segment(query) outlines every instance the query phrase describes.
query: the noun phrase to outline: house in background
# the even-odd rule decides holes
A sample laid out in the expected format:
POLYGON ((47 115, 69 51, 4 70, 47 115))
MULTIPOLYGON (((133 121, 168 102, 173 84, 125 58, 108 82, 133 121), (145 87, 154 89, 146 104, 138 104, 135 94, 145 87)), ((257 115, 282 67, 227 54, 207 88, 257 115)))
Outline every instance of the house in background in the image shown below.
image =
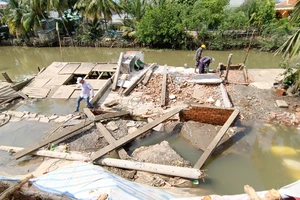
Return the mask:
POLYGON ((285 0, 281 2, 276 4, 275 9, 276 13, 276 17, 279 18, 285 18, 289 17, 291 13, 294 9, 296 4, 297 4, 299 0, 285 0))

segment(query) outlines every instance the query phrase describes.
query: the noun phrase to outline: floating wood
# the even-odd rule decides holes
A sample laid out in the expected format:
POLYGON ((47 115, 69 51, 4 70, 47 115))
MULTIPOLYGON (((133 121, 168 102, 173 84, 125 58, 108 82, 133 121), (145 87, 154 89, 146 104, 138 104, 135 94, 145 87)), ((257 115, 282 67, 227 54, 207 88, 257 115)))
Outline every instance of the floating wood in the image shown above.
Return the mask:
POLYGON ((28 183, 29 179, 33 178, 33 176, 31 173, 30 175, 26 177, 20 181, 19 181, 15 184, 7 189, 3 192, 2 192, 0 196, 0 200, 3 200, 7 198, 9 199, 9 198, 14 192, 15 191, 22 187, 22 185, 24 185, 27 181, 28 183))
POLYGON ((118 117, 125 116, 130 114, 130 112, 126 111, 118 111, 120 112, 105 113, 106 114, 97 115, 95 116, 95 120, 96 122, 101 120, 105 120, 118 117))
POLYGON ((167 69, 167 65, 165 65, 163 71, 162 87, 161 94, 161 106, 165 106, 166 104, 166 99, 167 83, 167 76, 168 74, 167 69))
POLYGON ((117 68, 117 64, 107 64, 97 63, 97 64, 93 69, 92 71, 105 72, 115 72, 117 68))
POLYGON ((36 78, 26 87, 42 87, 48 82, 52 79, 50 78, 36 78))
POLYGON ((202 169, 201 168, 207 159, 209 157, 216 147, 218 143, 219 143, 223 136, 226 132, 230 126, 234 121, 238 115, 239 114, 239 110, 235 109, 230 116, 226 122, 222 127, 218 133, 209 145, 205 151, 195 165, 194 168, 198 169, 202 169))
POLYGON ((61 75, 57 74, 53 76, 50 81, 45 84, 45 86, 59 86, 63 85, 69 81, 73 76, 72 74, 65 74, 61 75))
POLYGON ((101 149, 93 154, 92 153, 91 160, 93 160, 93 161, 112 151, 125 144, 129 142, 142 134, 147 131, 151 129, 169 118, 178 113, 183 109, 181 108, 177 108, 165 114, 161 117, 155 120, 140 128, 131 134, 129 134, 122 138, 116 141, 115 144, 111 144, 101 149))
POLYGON ((50 91, 51 90, 46 88, 30 87, 26 87, 21 91, 24 93, 29 97, 32 98, 46 98, 48 94, 50 91))
POLYGON ((222 95, 223 103, 226 108, 231 108, 232 106, 231 102, 228 96, 228 94, 223 84, 221 82, 220 87, 222 95))
POLYGON ((59 87, 51 97, 51 98, 58 99, 69 99, 69 98, 72 94, 76 88, 77 87, 75 87, 71 85, 63 85, 59 87))
POLYGON ((151 65, 151 66, 146 69, 141 73, 139 74, 137 79, 133 82, 131 84, 124 92, 123 94, 126 96, 130 94, 130 93, 136 86, 141 80, 145 74, 146 74, 148 70, 151 70, 158 64, 154 63, 152 64, 151 65))
POLYGON ((105 158, 98 161, 97 160, 97 164, 115 167, 120 168, 135 170, 150 172, 154 173, 167 175, 172 176, 181 177, 191 179, 199 179, 203 177, 205 175, 198 169, 191 168, 172 166, 168 165, 156 164, 142 162, 138 162, 129 160, 124 160, 109 158, 105 158))
POLYGON ((63 67, 59 72, 59 74, 73 74, 81 64, 82 63, 69 63, 63 67))
POLYGON ((117 86, 117 84, 119 76, 122 63, 122 61, 124 54, 125 53, 121 52, 120 55, 117 66, 117 68, 116 72, 112 86, 112 90, 116 90, 117 86))
POLYGON ((273 189, 269 190, 264 196, 263 198, 260 198, 252 187, 248 185, 245 185, 244 188, 245 193, 249 196, 249 199, 254 200, 280 200, 282 199, 280 194, 277 190, 273 189))
POLYGON ((36 142, 31 145, 27 147, 23 150, 19 152, 14 155, 16 159, 18 159, 46 145, 62 138, 75 132, 76 131, 81 129, 91 124, 93 122, 89 120, 85 120, 77 125, 70 127, 66 128, 54 135, 53 135, 46 139, 36 143, 36 142))
MULTIPOLYGON (((104 137, 109 144, 111 144, 115 145, 116 140, 111 134, 105 127, 102 123, 98 122, 99 123, 96 123, 97 128, 99 131, 104 137)), ((118 154, 119 155, 121 159, 127 159, 129 157, 126 151, 122 148, 121 148, 117 150, 118 154)))

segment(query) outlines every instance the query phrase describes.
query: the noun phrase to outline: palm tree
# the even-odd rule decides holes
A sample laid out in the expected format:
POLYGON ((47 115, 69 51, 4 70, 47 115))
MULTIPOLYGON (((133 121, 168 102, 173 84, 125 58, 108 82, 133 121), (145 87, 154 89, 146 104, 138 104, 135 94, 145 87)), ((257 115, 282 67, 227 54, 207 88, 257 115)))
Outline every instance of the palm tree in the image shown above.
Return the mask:
POLYGON ((112 20, 112 15, 116 13, 116 14, 120 14, 121 9, 120 8, 118 4, 113 0, 91 0, 93 1, 87 0, 78 0, 74 7, 76 9, 80 11, 85 17, 91 21, 99 20, 104 18, 106 30, 108 30, 107 26, 107 22, 112 20))
POLYGON ((121 8, 123 9, 126 14, 123 20, 123 26, 120 27, 121 31, 123 31, 122 37, 128 37, 130 38, 134 36, 135 34, 136 25, 140 22, 146 11, 147 1, 148 0, 121 0, 120 3, 121 8))
POLYGON ((24 15, 29 13, 29 10, 27 5, 26 4, 22 4, 21 1, 17 0, 10 0, 8 3, 7 7, 5 8, 4 15, 2 19, 2 21, 6 23, 9 29, 9 31, 11 35, 15 35, 18 39, 19 37, 20 36, 25 36, 27 39, 27 33, 23 24, 24 18, 23 20, 24 15))

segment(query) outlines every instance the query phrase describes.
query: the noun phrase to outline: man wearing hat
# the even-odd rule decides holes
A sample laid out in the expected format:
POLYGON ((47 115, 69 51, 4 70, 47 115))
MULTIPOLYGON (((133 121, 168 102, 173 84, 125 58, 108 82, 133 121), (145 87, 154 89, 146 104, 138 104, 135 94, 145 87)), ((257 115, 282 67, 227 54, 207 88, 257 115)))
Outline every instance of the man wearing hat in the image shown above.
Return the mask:
POLYGON ((195 72, 196 74, 196 70, 199 66, 200 62, 199 62, 202 56, 202 53, 203 49, 206 49, 206 45, 202 44, 201 47, 199 47, 196 51, 195 59, 196 61, 195 68, 195 72))
POLYGON ((89 102, 90 96, 90 90, 92 93, 92 97, 94 97, 94 90, 92 86, 88 82, 84 80, 80 77, 78 77, 76 83, 80 85, 78 87, 82 88, 81 89, 81 93, 79 97, 77 99, 76 104, 76 108, 75 112, 78 112, 79 110, 80 103, 82 100, 83 98, 86 102, 88 107, 93 108, 95 107, 89 102))

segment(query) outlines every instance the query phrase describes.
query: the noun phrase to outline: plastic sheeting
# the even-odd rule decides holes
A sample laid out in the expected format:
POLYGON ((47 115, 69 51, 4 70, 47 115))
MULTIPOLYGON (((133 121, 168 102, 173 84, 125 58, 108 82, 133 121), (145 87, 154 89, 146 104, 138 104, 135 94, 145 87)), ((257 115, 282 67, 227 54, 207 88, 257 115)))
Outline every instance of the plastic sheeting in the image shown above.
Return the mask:
POLYGON ((40 189, 47 192, 59 194, 63 194, 69 197, 79 199, 97 199, 102 194, 108 194, 110 200, 126 199, 135 200, 142 199, 140 200, 155 199, 160 200, 171 199, 175 197, 174 194, 154 188, 149 187, 123 179, 113 174, 99 166, 96 166, 91 164, 79 162, 75 162, 72 164, 32 180, 33 184, 40 189))

